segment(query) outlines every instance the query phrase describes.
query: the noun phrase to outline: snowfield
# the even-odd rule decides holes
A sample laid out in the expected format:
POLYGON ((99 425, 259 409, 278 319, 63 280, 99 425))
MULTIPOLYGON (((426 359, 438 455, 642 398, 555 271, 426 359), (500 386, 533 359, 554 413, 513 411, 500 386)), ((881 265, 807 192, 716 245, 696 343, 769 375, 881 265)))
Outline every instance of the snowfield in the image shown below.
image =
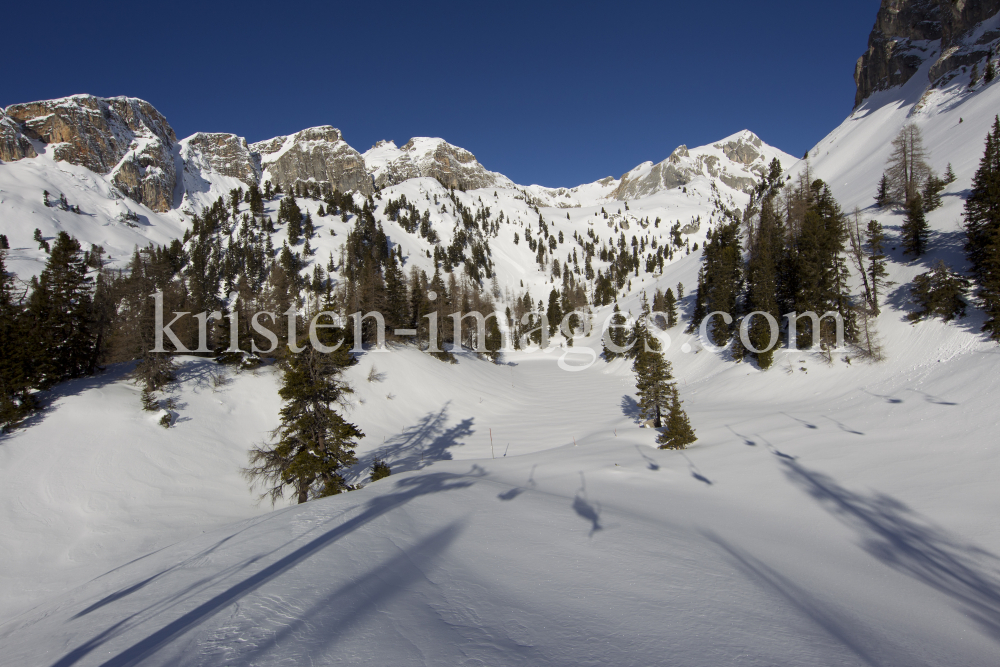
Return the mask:
MULTIPOLYGON (((126 365, 55 388, 31 425, 0 438, 0 654, 9 665, 585 665, 992 666, 1000 664, 1000 456, 996 399, 1000 392, 1000 346, 983 338, 978 310, 956 323, 906 321, 907 283, 939 258, 962 270, 961 208, 1000 102, 1000 81, 970 92, 960 76, 942 90, 924 91, 922 72, 901 88, 875 94, 809 153, 812 174, 828 182, 845 211, 882 221, 889 237, 892 287, 877 323, 887 360, 869 364, 844 348, 827 361, 818 354, 781 349, 768 372, 706 349, 679 326, 662 334, 698 443, 684 451, 658 451, 653 430, 641 427, 628 363, 599 360, 599 338, 505 354, 497 366, 463 351, 453 366, 406 346, 366 351, 346 374, 355 391, 347 418, 365 432, 350 481, 363 482, 373 458, 386 459, 394 474, 357 491, 297 506, 258 504, 239 472, 251 447, 278 425, 278 371, 232 373, 203 358, 181 357, 170 430, 157 424, 162 413, 143 412, 126 365), (914 262, 895 247, 901 214, 870 207, 893 139, 905 122, 917 122, 937 173, 950 162, 958 176, 928 220, 935 231, 928 255, 914 262)), ((706 176, 628 203, 605 199, 620 180, 559 190, 512 187, 456 193, 469 207, 482 203, 508 222, 491 242, 500 290, 544 299, 552 285, 524 241, 524 228, 538 225, 526 195, 553 205, 541 210, 553 234, 566 233, 559 261, 574 247, 573 232, 618 238, 600 211, 631 218, 632 233, 667 240, 672 222, 702 221, 685 239, 700 246, 711 223, 713 195, 742 206, 747 196, 706 176)), ((12 238, 11 268, 26 278, 42 268, 30 231, 65 229, 126 261, 133 245, 176 238, 187 227, 183 213, 153 214, 129 201, 110 201, 99 176, 42 157, 0 166, 0 214, 29 220, 12 238), (86 210, 109 207, 94 220, 35 204, 35 191, 54 182, 86 210), (139 211, 149 223, 139 231, 110 221, 119 204, 139 211)), ((701 252, 680 250, 661 274, 636 276, 621 309, 638 313, 641 292, 686 285, 683 313, 690 315, 701 252)), ((424 177, 386 188, 381 203, 399 196, 430 210, 433 228, 447 245, 455 221, 445 189, 424 177)), ((337 251, 351 225, 337 217, 315 217, 316 202, 299 200, 317 224, 316 262, 337 251)), ((379 217, 409 263, 431 271, 430 243, 379 217)), ((234 185, 207 175, 199 179, 204 204, 234 185)), ((782 163, 792 178, 806 165, 782 163)))

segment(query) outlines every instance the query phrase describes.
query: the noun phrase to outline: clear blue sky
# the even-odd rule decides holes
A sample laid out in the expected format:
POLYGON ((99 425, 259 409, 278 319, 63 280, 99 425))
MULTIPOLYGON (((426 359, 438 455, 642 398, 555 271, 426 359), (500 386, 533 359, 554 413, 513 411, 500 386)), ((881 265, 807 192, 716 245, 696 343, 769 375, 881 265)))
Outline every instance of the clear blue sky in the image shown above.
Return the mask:
POLYGON ((4 10, 0 106, 79 93, 134 96, 148 100, 165 115, 180 138, 196 131, 233 132, 255 141, 325 123, 339 127, 350 144, 362 152, 383 137, 401 144, 412 136, 439 136, 476 154, 481 163, 523 184, 570 186, 621 173, 646 160, 661 161, 679 144, 702 145, 746 128, 791 154, 800 156, 851 113, 854 95, 853 68, 866 45, 879 0, 843 0, 829 4, 788 0, 621 3, 559 2, 246 2, 229 5, 181 0, 167 3, 9 3, 4 10))

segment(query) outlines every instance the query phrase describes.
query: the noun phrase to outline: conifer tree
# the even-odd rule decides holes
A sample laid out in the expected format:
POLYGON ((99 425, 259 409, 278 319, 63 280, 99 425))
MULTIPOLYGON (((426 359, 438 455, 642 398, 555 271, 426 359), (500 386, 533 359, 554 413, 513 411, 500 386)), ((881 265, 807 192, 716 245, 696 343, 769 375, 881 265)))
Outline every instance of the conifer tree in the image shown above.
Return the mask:
POLYGON ((697 440, 695 433, 683 408, 676 386, 674 386, 670 400, 669 412, 667 418, 666 428, 657 439, 661 449, 683 449, 697 440))
POLYGON ((621 312, 616 301, 607 331, 605 331, 603 341, 603 353, 606 361, 609 361, 622 356, 626 353, 617 350, 624 349, 627 345, 626 339, 627 335, 624 325, 628 322, 626 318, 621 312), (609 341, 613 346, 609 345, 609 341))
POLYGON ((950 270, 944 262, 939 260, 932 271, 917 275, 910 286, 911 296, 918 306, 917 310, 908 314, 908 319, 915 321, 928 317, 938 316, 947 321, 965 316, 967 306, 964 296, 970 285, 970 281, 950 270))
POLYGON ((988 49, 987 63, 984 75, 984 82, 989 83, 996 77, 996 72, 993 60, 993 51, 992 46, 988 49))
POLYGON ((987 318, 983 328, 994 340, 1000 340, 1000 116, 997 116, 986 139, 984 153, 973 180, 971 193, 965 204, 966 253, 970 261, 977 294, 987 318))
POLYGON ((930 212, 940 207, 942 203, 941 193, 947 184, 944 180, 931 173, 928 177, 922 192, 923 206, 924 212, 930 212))
POLYGON ((887 206, 890 200, 889 189, 889 182, 888 177, 884 172, 878 184, 877 192, 875 197, 876 205, 881 208, 887 206))
POLYGON ((15 290, 13 276, 7 273, 5 263, 5 252, 0 251, 0 430, 5 430, 16 424, 35 407, 29 390, 33 381, 30 359, 26 354, 29 346, 24 309, 20 297, 15 290))
POLYGON ((970 74, 970 78, 969 89, 974 88, 977 83, 978 83, 979 79, 978 63, 974 63, 970 74))
POLYGON ((922 135, 918 127, 913 123, 907 123, 892 142, 894 148, 887 165, 886 174, 888 178, 890 199, 908 206, 912 198, 919 193, 920 187, 926 180, 930 172, 926 161, 928 157, 923 146, 922 135))
POLYGON ((957 178, 953 170, 951 163, 949 162, 947 165, 946 170, 944 176, 944 181, 946 185, 953 183, 957 178))
POLYGON ((907 207, 907 213, 901 229, 904 252, 919 257, 925 253, 930 234, 929 227, 925 217, 922 196, 918 193, 912 196, 907 207))
POLYGON ((667 329, 676 326, 678 314, 677 311, 677 301, 671 288, 668 288, 663 298, 664 303, 663 307, 667 315, 667 329))
POLYGON ((550 291, 546 312, 550 335, 554 335, 558 330, 563 317, 563 314, 560 301, 560 295, 558 290, 554 288, 550 291))
MULTIPOLYGON (((344 344, 335 353, 324 354, 310 346, 289 358, 279 394, 284 401, 281 411, 281 425, 271 434, 275 441, 256 446, 250 452, 250 466, 242 471, 252 487, 263 486, 262 498, 269 497, 273 503, 284 496, 285 487, 290 487, 298 503, 350 490, 342 476, 343 469, 357 462, 354 452, 356 441, 365 436, 355 425, 347 422, 333 407, 344 402, 351 389, 341 378, 342 370, 352 362, 344 344)), ((341 329, 321 329, 318 337, 324 345, 333 346, 346 335, 341 329)))
POLYGON ((644 350, 635 357, 632 368, 636 376, 636 386, 639 399, 638 404, 643 415, 648 419, 652 419, 654 428, 662 428, 662 415, 670 408, 670 400, 674 390, 672 368, 671 364, 659 350, 648 352, 644 350))
POLYGON ((32 327, 37 334, 34 362, 42 386, 49 386, 64 379, 83 376, 91 368, 95 349, 95 340, 92 330, 92 282, 79 241, 60 231, 45 268, 37 280, 33 280, 33 290, 27 307, 32 327))

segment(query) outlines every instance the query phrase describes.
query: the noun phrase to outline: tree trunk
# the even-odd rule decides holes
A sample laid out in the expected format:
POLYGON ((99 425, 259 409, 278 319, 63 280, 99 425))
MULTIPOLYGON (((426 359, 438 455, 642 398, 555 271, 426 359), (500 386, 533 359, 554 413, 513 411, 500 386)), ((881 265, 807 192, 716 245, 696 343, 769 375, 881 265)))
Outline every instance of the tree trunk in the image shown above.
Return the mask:
POLYGON ((662 425, 661 420, 661 410, 660 405, 657 405, 654 420, 654 428, 661 428, 662 425))

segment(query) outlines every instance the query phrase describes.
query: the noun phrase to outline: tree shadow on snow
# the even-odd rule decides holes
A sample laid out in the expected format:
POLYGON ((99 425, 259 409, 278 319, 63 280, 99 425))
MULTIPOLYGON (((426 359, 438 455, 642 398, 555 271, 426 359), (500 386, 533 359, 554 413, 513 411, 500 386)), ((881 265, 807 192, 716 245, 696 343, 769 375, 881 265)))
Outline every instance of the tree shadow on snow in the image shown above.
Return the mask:
POLYGON ((621 398, 621 408, 624 415, 638 424, 644 422, 644 417, 636 400, 631 395, 627 394, 621 398))
MULTIPOLYGON (((403 479, 395 483, 395 491, 371 499, 361 513, 307 540, 309 533, 264 553, 259 553, 157 600, 153 591, 145 594, 154 599, 148 606, 115 623, 92 638, 81 644, 54 663, 52 667, 70 667, 107 642, 141 626, 155 625, 157 617, 165 613, 172 615, 179 613, 178 607, 189 609, 162 626, 101 663, 102 667, 122 667, 139 664, 193 628, 294 568, 318 552, 376 519, 418 497, 468 487, 486 473, 475 465, 468 474, 432 473, 403 479), (278 554, 296 542, 302 543, 292 551, 238 581, 230 582, 242 572, 278 554), (214 592, 212 586, 226 586, 222 591, 214 592)), ((431 552, 439 545, 438 553, 457 536, 458 527, 452 526, 429 538, 427 549, 431 552)), ((146 586, 165 572, 125 588, 120 593, 127 594, 146 586)), ((100 602, 89 606, 78 614, 91 613, 100 607, 100 602)), ((328 522, 339 522, 339 515, 328 522)))
POLYGON ((848 490, 826 475, 808 469, 796 461, 781 460, 784 470, 789 479, 813 497, 821 506, 859 534, 862 548, 888 566, 948 596, 959 610, 977 622, 988 635, 1000 643, 1000 557, 948 533, 892 497, 877 493, 866 495, 848 490))
POLYGON ((362 459, 354 469, 355 473, 363 477, 376 458, 386 461, 394 473, 419 470, 437 461, 453 459, 449 448, 465 445, 463 440, 474 434, 473 424, 474 418, 465 419, 451 427, 447 427, 450 400, 439 411, 427 413, 419 422, 386 441, 381 447, 362 459))

